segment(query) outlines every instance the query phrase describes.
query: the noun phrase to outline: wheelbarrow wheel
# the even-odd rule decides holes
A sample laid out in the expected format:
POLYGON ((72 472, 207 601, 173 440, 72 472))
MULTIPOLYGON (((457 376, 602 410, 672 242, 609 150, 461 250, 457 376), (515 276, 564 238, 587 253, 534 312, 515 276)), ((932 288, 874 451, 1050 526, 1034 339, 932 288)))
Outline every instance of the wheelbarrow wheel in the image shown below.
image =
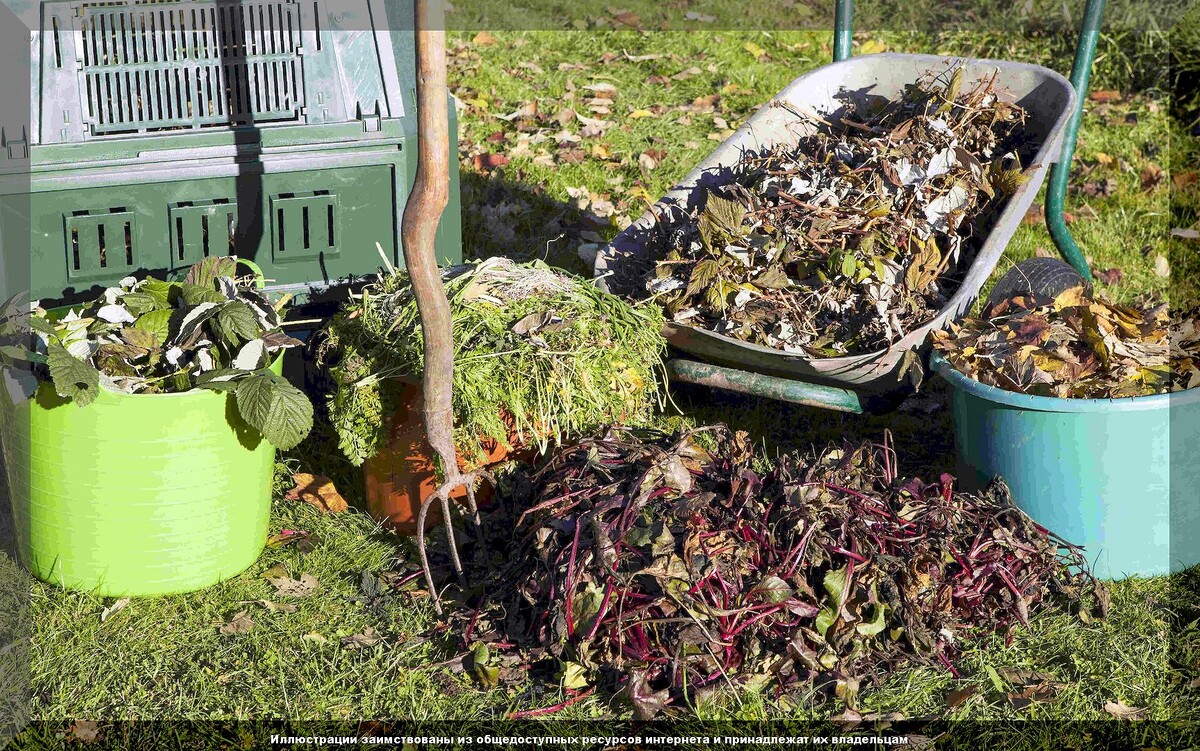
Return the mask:
POLYGON ((1020 262, 1011 269, 996 283, 987 300, 989 306, 1014 296, 1031 294, 1037 297, 1046 297, 1053 298, 1062 292, 1073 287, 1082 286, 1091 294, 1091 284, 1070 265, 1059 259, 1037 257, 1020 262))

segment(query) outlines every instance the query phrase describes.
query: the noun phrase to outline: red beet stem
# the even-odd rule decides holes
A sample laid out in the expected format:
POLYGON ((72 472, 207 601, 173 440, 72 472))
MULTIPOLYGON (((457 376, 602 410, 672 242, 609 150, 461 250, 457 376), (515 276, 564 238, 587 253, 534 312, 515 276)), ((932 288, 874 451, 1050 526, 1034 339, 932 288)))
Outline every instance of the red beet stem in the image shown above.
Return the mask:
POLYGON ((571 698, 557 704, 544 708, 511 713, 507 714, 505 719, 514 720, 542 716, 554 713, 573 705, 581 701, 593 693, 594 687, 589 688, 571 698))

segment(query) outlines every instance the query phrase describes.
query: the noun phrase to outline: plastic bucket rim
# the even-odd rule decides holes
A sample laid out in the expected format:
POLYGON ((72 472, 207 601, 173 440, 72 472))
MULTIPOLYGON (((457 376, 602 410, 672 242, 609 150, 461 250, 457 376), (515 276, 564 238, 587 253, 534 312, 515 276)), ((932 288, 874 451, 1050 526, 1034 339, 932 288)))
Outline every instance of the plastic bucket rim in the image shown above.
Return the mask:
MULTIPOLYGON (((211 395, 224 396, 223 392, 196 387, 185 391, 158 393, 142 393, 138 392, 132 393, 111 390, 101 385, 98 390, 117 399, 141 399, 154 398, 163 399, 167 398, 196 397, 200 395, 211 395)), ((264 369, 272 370, 273 372, 278 369, 287 350, 283 349, 264 369)))
POLYGON ((931 368, 956 389, 990 402, 1012 407, 1043 412, 1062 413, 1118 412, 1129 411, 1150 411, 1200 403, 1200 388, 1151 395, 1108 399, 1077 399, 1021 394, 985 384, 975 380, 958 370, 936 350, 931 353, 930 362, 931 368))

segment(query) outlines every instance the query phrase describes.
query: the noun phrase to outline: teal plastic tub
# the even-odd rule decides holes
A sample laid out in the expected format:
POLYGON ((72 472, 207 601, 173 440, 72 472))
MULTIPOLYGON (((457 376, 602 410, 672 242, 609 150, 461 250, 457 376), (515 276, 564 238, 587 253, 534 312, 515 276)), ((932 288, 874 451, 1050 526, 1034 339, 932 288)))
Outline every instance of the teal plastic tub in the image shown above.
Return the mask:
MULTIPOLYGON (((4 439, 19 557, 36 577, 63 587, 109 596, 149 596, 194 591, 234 576, 256 562, 267 540, 275 448, 238 417, 232 394, 201 390, 169 394, 122 394, 101 389, 93 403, 83 408, 57 396, 48 384, 41 385, 34 399, 11 412, 4 439)), ((281 356, 270 367, 279 374, 284 360, 281 356)))
POLYGON ((931 367, 952 385, 952 406, 960 479, 966 486, 980 487, 996 475, 1006 480, 1016 504, 1039 523, 1068 541, 1083 547, 1096 575, 1106 579, 1161 575, 1200 564, 1200 465, 1195 452, 1200 443, 1200 390, 1125 399, 1065 399, 1017 394, 979 383, 957 371, 941 356, 934 352, 931 367))

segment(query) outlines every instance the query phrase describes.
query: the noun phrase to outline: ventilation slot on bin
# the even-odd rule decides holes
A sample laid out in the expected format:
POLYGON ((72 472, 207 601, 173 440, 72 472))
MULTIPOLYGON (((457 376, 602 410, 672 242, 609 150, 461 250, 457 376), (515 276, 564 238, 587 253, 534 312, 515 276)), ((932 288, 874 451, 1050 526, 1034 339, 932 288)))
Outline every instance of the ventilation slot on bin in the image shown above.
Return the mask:
POLYGON ((206 257, 231 255, 235 254, 235 245, 237 210, 236 203, 227 199, 216 199, 209 201, 188 201, 172 204, 169 208, 171 268, 187 267, 206 257))
POLYGON ((282 262, 336 255, 336 242, 339 235, 336 196, 327 191, 316 191, 309 193, 285 193, 272 196, 271 203, 273 257, 276 262, 282 262))
POLYGON ((267 2, 244 2, 239 5, 196 2, 185 5, 167 2, 86 4, 81 9, 81 82, 92 133, 109 134, 275 121, 297 120, 304 102, 300 57, 301 33, 299 8, 293 0, 275 0, 267 2))
POLYGON ((68 275, 71 280, 112 277, 119 277, 133 271, 139 266, 135 238, 134 213, 122 207, 96 211, 76 211, 64 217, 64 228, 68 275))

